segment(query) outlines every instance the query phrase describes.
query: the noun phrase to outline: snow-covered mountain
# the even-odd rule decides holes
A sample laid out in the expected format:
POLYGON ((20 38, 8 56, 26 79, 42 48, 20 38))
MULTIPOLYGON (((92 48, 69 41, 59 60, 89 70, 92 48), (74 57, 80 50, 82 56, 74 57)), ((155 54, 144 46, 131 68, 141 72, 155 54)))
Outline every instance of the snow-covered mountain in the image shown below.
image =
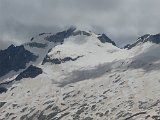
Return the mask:
POLYGON ((160 47, 160 35, 146 35, 139 38, 137 40, 134 44, 128 45, 123 49, 118 48, 114 42, 104 34, 97 34, 90 31, 80 30, 72 27, 67 30, 55 34, 49 33, 42 33, 32 38, 31 41, 20 46, 15 46, 11 45, 7 50, 0 51, 0 120, 146 120, 160 120, 160 114, 160 53, 159 55, 160 47))

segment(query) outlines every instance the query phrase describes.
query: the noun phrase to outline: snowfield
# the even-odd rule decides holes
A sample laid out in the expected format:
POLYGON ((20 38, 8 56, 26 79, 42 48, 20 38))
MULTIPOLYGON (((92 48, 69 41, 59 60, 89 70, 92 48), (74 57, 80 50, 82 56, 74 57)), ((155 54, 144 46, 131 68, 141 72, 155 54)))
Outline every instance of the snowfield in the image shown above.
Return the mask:
POLYGON ((24 44, 25 49, 38 56, 37 60, 27 64, 25 69, 21 69, 13 74, 9 79, 9 77, 12 71, 3 77, 3 82, 1 82, 0 87, 5 87, 9 90, 0 94, 0 120, 160 120, 160 62, 160 45, 148 41, 137 45, 130 49, 121 49, 111 43, 107 42, 103 43, 98 37, 101 36, 88 31, 82 31, 75 29, 69 29, 68 31, 64 31, 57 34, 43 34, 35 37, 28 43, 24 44), (31 64, 36 67, 42 69, 42 74, 38 74, 38 71, 26 70, 31 64), (18 75, 23 78, 19 80, 15 80, 18 75), (60 41, 55 42, 55 38, 60 41), (5 82, 12 81, 9 83, 3 83, 5 82))

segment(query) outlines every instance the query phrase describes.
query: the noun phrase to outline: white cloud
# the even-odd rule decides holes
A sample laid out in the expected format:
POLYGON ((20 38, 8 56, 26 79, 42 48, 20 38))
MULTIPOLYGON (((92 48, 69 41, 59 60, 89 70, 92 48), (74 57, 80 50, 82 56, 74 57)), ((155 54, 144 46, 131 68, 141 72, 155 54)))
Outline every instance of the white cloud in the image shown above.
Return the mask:
MULTIPOLYGON (((135 40, 136 38, 144 34, 149 33, 154 34, 159 33, 160 29, 160 12, 159 14, 160 8, 159 6, 160 2, 159 0, 11 0, 1 0, 0 3, 0 43, 3 39, 3 41, 13 41, 23 42, 30 39, 33 36, 41 32, 47 32, 45 31, 54 32, 60 30, 67 26, 73 25, 77 25, 84 28, 84 27, 91 28, 97 32, 103 32, 107 34, 113 40, 120 45, 125 44, 123 43, 135 40)), ((3 46, 4 49, 8 44, 3 46)))

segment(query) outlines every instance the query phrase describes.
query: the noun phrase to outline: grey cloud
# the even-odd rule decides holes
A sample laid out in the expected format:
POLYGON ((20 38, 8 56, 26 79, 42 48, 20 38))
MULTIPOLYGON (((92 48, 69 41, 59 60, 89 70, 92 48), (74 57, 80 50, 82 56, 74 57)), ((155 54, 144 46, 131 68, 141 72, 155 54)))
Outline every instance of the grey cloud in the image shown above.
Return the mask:
POLYGON ((7 41, 7 42, 0 39, 0 51, 2 49, 6 49, 6 47, 11 45, 12 44, 14 43, 10 41, 7 41))
POLYGON ((81 28, 87 28, 92 30, 98 33, 104 32, 119 45, 122 46, 127 43, 137 39, 137 37, 147 33, 155 34, 160 32, 160 12, 159 14, 160 8, 159 6, 160 2, 159 0, 11 0, 1 0, 0 3, 0 43, 3 39, 3 43, 9 41, 12 43, 19 44, 24 42, 28 40, 33 36, 39 33, 44 32, 55 32, 65 28, 71 25, 76 25, 81 28))

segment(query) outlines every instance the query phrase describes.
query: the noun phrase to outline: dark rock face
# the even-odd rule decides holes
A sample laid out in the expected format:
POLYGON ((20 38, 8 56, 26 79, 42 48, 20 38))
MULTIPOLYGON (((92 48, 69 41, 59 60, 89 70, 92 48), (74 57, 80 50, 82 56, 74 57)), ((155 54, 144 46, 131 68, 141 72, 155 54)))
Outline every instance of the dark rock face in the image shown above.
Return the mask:
POLYGON ((139 37, 136 42, 130 45, 131 44, 126 45, 124 48, 130 49, 136 46, 141 43, 150 42, 157 44, 160 44, 160 34, 153 35, 147 34, 146 35, 139 37))
POLYGON ((146 39, 151 35, 147 34, 146 35, 139 37, 135 43, 131 44, 127 44, 124 48, 130 49, 134 47, 140 43, 144 43, 146 39))
POLYGON ((31 47, 44 48, 48 45, 46 44, 44 44, 35 42, 31 42, 24 45, 29 45, 31 47))
POLYGON ((0 102, 0 108, 4 106, 6 103, 7 102, 0 102))
POLYGON ((151 35, 148 39, 148 41, 158 44, 160 44, 160 34, 156 34, 158 35, 151 35))
POLYGON ((51 42, 56 42, 54 43, 58 42, 62 42, 63 43, 65 38, 67 38, 73 34, 73 32, 77 29, 75 28, 71 27, 73 28, 69 28, 68 30, 57 33, 57 34, 46 37, 45 39, 51 42))
POLYGON ((12 81, 8 81, 6 82, 0 83, 0 94, 4 92, 7 92, 8 88, 8 87, 12 85, 14 80, 10 80, 12 81))
POLYGON ((24 78, 34 78, 40 74, 42 74, 43 70, 42 72, 42 69, 32 65, 30 66, 25 70, 18 75, 15 80, 19 81, 20 80, 24 78))
MULTIPOLYGON (((49 36, 45 38, 47 41, 53 42, 57 43, 55 42, 59 42, 63 43, 65 41, 63 40, 71 36, 83 35, 87 36, 91 36, 91 33, 89 32, 79 30, 75 31, 77 29, 73 27, 69 28, 68 30, 60 32, 54 35, 49 36)), ((116 46, 115 42, 113 41, 104 34, 103 34, 97 38, 103 43, 107 43, 106 42, 110 43, 115 46, 116 46)))
POLYGON ((50 59, 50 57, 48 56, 46 56, 45 59, 44 59, 42 64, 47 63, 45 62, 50 62, 54 64, 59 64, 64 63, 70 61, 75 61, 81 57, 84 57, 82 56, 77 56, 76 58, 66 57, 62 59, 54 58, 55 59, 50 59))
POLYGON ((23 45, 19 46, 16 46, 16 47, 13 45, 12 45, 5 50, 0 51, 0 77, 5 75, 12 70, 17 71, 21 69, 23 69, 27 66, 25 65, 31 61, 35 61, 37 58, 37 56, 30 52, 26 50, 25 49, 23 45))
POLYGON ((113 41, 104 34, 103 34, 97 38, 103 43, 107 43, 106 42, 110 43, 115 46, 116 46, 115 42, 113 41))
POLYGON ((7 91, 7 88, 3 87, 0 87, 0 94, 7 91))
POLYGON ((32 42, 34 39, 34 37, 32 37, 31 40, 32 42))
POLYGON ((11 84, 14 80, 12 80, 10 81, 4 82, 0 84, 0 87, 3 86, 11 84))
POLYGON ((51 42, 56 42, 54 43, 59 42, 63 43, 64 41, 64 39, 69 38, 67 37, 79 35, 91 36, 92 35, 88 32, 79 30, 78 31, 74 31, 77 29, 73 27, 69 28, 68 30, 57 33, 57 34, 46 37, 45 39, 51 42))

